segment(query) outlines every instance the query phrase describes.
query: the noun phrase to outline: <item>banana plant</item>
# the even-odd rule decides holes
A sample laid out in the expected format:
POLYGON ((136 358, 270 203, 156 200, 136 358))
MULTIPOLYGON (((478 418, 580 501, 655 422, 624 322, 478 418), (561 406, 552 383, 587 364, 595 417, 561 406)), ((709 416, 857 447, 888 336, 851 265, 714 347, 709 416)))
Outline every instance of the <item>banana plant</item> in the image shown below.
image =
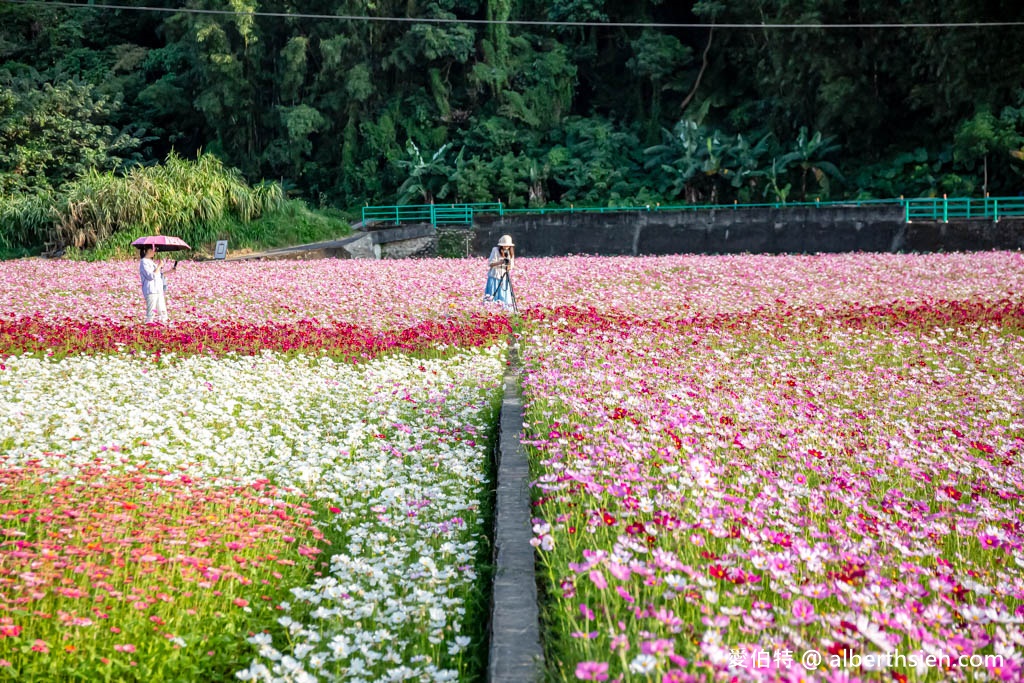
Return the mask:
POLYGON ((671 199, 684 195, 687 201, 695 202, 698 198, 698 192, 693 181, 702 172, 706 172, 705 164, 707 160, 709 133, 706 127, 691 120, 682 120, 670 131, 663 129, 664 143, 644 149, 645 162, 644 166, 646 170, 658 169, 660 178, 659 191, 671 199))
POLYGON ((451 189, 450 179, 453 170, 444 158, 452 143, 446 143, 430 155, 429 159, 425 159, 419 147, 411 139, 407 141, 407 152, 410 158, 396 162, 399 167, 407 170, 408 176, 398 190, 399 204, 407 204, 418 197, 425 203, 433 203, 434 198, 446 198, 451 189))
POLYGON ((821 191, 827 195, 830 189, 830 177, 842 181, 843 177, 838 168, 830 162, 825 160, 825 157, 839 150, 841 146, 834 143, 834 136, 823 137, 820 131, 809 137, 807 127, 803 126, 800 130, 792 151, 779 157, 779 166, 784 169, 793 165, 800 169, 801 179, 801 196, 800 201, 805 201, 807 196, 808 175, 813 175, 821 191))
POLYGON ((773 200, 778 203, 785 204, 792 189, 792 183, 787 183, 784 185, 780 185, 781 179, 784 179, 787 169, 784 163, 777 159, 773 159, 770 169, 760 173, 767 180, 763 193, 765 197, 773 200))

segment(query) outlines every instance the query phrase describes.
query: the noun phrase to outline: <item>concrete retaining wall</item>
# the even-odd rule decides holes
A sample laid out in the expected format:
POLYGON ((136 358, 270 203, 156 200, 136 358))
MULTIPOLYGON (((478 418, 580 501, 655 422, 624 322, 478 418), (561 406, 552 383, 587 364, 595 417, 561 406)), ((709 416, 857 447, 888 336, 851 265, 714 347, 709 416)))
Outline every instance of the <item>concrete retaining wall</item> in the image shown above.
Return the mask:
POLYGON ((938 251, 972 251, 998 249, 1019 250, 1024 248, 1024 219, 1002 219, 998 222, 975 220, 970 221, 962 220, 945 223, 912 223, 907 225, 907 238, 908 250, 925 252, 938 251))
POLYGON ((639 212, 490 216, 477 217, 473 253, 485 256, 503 233, 513 234, 518 255, 549 256, 572 254, 630 255, 760 253, 831 253, 848 252, 957 251, 1024 248, 1024 221, 1017 219, 997 223, 974 221, 905 224, 902 208, 896 207, 848 207, 765 209, 723 209, 687 212, 639 212))

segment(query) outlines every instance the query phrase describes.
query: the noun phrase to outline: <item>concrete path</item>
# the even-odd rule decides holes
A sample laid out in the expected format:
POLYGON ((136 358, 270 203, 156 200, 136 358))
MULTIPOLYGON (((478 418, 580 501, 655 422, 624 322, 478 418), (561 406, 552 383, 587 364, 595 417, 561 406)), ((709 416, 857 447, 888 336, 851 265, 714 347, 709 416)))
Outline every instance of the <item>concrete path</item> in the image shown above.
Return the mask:
POLYGON ((518 347, 513 341, 509 353, 512 362, 504 378, 504 397, 500 417, 499 456, 497 482, 495 548, 496 570, 494 582, 488 680, 493 683, 530 683, 541 680, 544 666, 540 637, 538 598, 534 568, 534 548, 529 544, 533 536, 531 523, 528 460, 519 439, 523 429, 522 405, 518 382, 518 347))
POLYGON ((304 260, 328 258, 376 258, 373 249, 372 239, 367 233, 359 232, 354 233, 341 239, 299 245, 237 255, 229 255, 225 260, 231 261, 244 260, 304 260))
POLYGON ((414 225, 368 230, 363 230, 363 223, 357 223, 351 234, 339 239, 266 250, 266 251, 235 255, 229 255, 226 260, 304 260, 328 258, 359 259, 367 259, 376 260, 381 258, 381 245, 398 243, 420 240, 434 236, 436 232, 435 227, 428 225, 414 225))

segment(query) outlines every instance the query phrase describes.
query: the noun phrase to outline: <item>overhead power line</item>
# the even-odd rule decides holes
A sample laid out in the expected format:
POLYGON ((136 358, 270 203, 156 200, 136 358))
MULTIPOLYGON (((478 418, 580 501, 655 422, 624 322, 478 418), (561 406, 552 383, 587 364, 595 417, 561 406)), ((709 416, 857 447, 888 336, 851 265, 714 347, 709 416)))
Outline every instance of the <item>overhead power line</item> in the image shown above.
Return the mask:
POLYGON ((78 9, 91 9, 227 16, 236 16, 365 22, 383 22, 417 24, 462 24, 573 27, 612 27, 635 28, 684 29, 819 29, 910 29, 935 28, 991 28, 1024 27, 1024 21, 903 23, 685 23, 594 21, 564 21, 517 19, 501 20, 460 18, 372 16, 368 15, 345 15, 225 10, 190 8, 174 8, 94 3, 87 4, 81 3, 40 0, 0 0, 0 3, 78 9))

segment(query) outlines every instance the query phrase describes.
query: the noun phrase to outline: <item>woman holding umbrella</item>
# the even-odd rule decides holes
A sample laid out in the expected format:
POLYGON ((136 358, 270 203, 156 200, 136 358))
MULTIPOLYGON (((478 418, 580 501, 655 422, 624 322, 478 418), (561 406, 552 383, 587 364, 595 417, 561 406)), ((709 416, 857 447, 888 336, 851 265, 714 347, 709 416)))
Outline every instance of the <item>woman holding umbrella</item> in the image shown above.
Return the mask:
POLYGON ((163 263, 156 263, 153 258, 156 252, 156 247, 152 245, 139 246, 140 254, 140 265, 139 269, 143 295, 146 302, 146 323, 151 323, 158 318, 161 323, 168 323, 168 316, 165 297, 165 289, 163 269, 163 263))
POLYGON ((138 247, 140 252, 140 264, 139 268, 142 290, 146 303, 146 322, 151 323, 156 319, 162 323, 168 323, 168 316, 165 296, 166 286, 164 278, 163 262, 158 263, 153 260, 158 245, 167 250, 189 249, 190 247, 183 241, 178 238, 158 235, 137 239, 132 245, 138 247))

